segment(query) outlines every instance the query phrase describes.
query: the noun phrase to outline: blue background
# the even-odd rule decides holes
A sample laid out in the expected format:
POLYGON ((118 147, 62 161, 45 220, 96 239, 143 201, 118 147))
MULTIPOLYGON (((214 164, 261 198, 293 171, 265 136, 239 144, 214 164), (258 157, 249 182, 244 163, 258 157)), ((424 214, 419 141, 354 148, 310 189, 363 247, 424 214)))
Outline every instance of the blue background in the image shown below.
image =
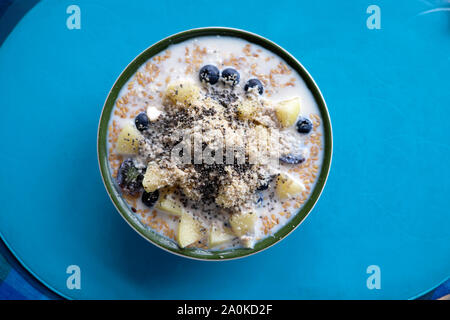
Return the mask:
POLYGON ((271 2, 153 1, 55 1, 42 1, 24 17, 0 48, 1 161, 0 172, 1 201, 0 234, 11 249, 33 274, 63 295, 74 298, 263 298, 270 299, 293 298, 410 298, 430 288, 450 275, 449 167, 450 151, 448 124, 450 95, 448 80, 450 69, 450 23, 448 11, 419 13, 446 5, 440 1, 322 1, 300 3, 296 1, 271 2), (333 126, 335 148, 330 176, 322 196, 314 210, 299 229, 278 245, 254 256, 240 260, 216 263, 187 260, 162 251, 143 240, 116 213, 101 182, 96 157, 96 131, 102 105, 111 86, 124 67, 142 50, 164 37, 189 28, 215 25, 235 27, 255 32, 276 42, 296 56, 315 78, 327 101, 333 126), (82 290, 66 289, 66 267, 73 264, 80 265, 82 272, 82 290), (67 30, 66 7, 75 3, 81 7, 82 30, 67 30), (366 9, 372 3, 381 7, 381 30, 368 30, 366 9), (374 264, 381 267, 381 290, 368 290, 366 268, 374 264))

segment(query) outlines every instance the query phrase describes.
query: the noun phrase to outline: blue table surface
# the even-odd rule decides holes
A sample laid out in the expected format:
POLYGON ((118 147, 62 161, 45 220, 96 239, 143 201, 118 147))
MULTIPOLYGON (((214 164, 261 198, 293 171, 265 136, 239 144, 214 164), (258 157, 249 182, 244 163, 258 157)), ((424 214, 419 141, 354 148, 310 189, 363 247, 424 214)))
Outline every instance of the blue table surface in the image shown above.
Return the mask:
POLYGON ((355 298, 378 299, 411 298, 440 283, 450 275, 449 159, 450 151, 448 124, 450 95, 447 78, 450 72, 450 18, 444 1, 375 1, 381 10, 381 30, 369 30, 366 26, 368 1, 318 1, 246 2, 178 1, 164 2, 104 0, 50 1, 39 2, 19 23, 0 48, 1 161, 0 176, 2 211, 0 218, 0 235, 11 250, 31 273, 61 295, 71 298, 208 298, 212 299, 355 298), (315 78, 327 101, 333 126, 334 152, 331 173, 323 194, 314 210, 298 230, 273 248, 242 260, 214 263, 187 260, 167 253, 142 240, 117 214, 102 185, 96 158, 96 132, 102 105, 109 90, 122 69, 142 50, 164 37, 189 28, 213 25, 235 27, 252 31, 273 40, 296 56, 315 78), (76 3, 81 9, 81 30, 68 30, 66 7, 76 3), (78 265, 82 271, 81 290, 71 290, 66 285, 68 265, 78 265), (381 269, 381 290, 368 290, 366 268, 375 264, 381 269))

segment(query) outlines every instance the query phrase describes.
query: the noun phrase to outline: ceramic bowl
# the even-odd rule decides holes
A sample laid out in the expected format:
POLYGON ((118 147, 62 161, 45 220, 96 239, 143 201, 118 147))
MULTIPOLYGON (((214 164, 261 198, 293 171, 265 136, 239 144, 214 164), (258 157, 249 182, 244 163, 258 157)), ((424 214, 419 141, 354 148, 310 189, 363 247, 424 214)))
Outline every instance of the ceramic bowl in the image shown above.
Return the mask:
POLYGON ((152 45, 137 56, 122 72, 114 84, 108 95, 103 108, 99 124, 97 141, 99 166, 105 187, 110 197, 118 211, 128 224, 143 237, 155 245, 172 253, 185 257, 203 260, 228 260, 248 256, 266 249, 279 242, 297 228, 311 211, 319 198, 326 182, 330 167, 332 155, 332 133, 331 124, 325 101, 316 83, 307 71, 290 53, 271 41, 258 35, 243 30, 219 27, 210 27, 189 30, 172 35, 152 45), (115 102, 120 90, 142 65, 149 59, 163 51, 171 45, 202 36, 228 36, 240 38, 263 47, 282 58, 290 67, 297 71, 312 93, 320 111, 324 132, 324 157, 322 167, 316 184, 307 201, 288 223, 271 236, 265 238, 256 243, 253 249, 238 248, 219 251, 211 251, 194 248, 190 248, 180 249, 174 241, 165 237, 143 225, 135 216, 122 196, 120 190, 111 174, 108 162, 107 137, 108 125, 115 102))

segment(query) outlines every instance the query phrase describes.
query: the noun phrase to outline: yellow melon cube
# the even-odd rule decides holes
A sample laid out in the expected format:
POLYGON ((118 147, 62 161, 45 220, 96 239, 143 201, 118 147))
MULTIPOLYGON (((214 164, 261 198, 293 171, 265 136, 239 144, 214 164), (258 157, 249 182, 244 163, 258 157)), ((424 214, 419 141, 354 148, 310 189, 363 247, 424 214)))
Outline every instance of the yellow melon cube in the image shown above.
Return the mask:
POLYGON ((188 104, 193 102, 198 99, 200 91, 198 86, 191 82, 176 82, 168 85, 167 89, 165 94, 167 99, 169 99, 172 103, 176 104, 177 102, 185 106, 188 104))
POLYGON ((168 186, 169 182, 167 178, 167 173, 160 168, 159 167, 156 163, 149 163, 145 172, 142 184, 146 192, 153 192, 163 187, 168 186))
POLYGON ((276 192, 277 194, 280 199, 285 199, 290 198, 296 195, 297 195, 305 190, 305 187, 301 181, 296 179, 289 175, 282 173, 277 177, 276 192))
POLYGON ((257 102, 258 101, 250 100, 245 100, 243 101, 237 105, 237 113, 239 118, 243 120, 250 120, 254 119, 256 115, 260 108, 260 107, 257 102))
POLYGON ((208 246, 211 248, 229 242, 235 238, 235 236, 229 228, 222 228, 214 225, 209 229, 208 246))
POLYGON ((257 217, 256 213, 250 212, 246 213, 237 213, 233 215, 232 216, 229 221, 229 222, 231 226, 232 230, 236 236, 240 237, 245 235, 252 234, 254 233, 256 221, 257 221, 257 217))
POLYGON ((124 154, 128 155, 137 154, 139 150, 139 146, 140 142, 143 138, 140 133, 133 124, 126 124, 121 131, 118 136, 116 148, 116 152, 120 154, 124 154))
POLYGON ((187 213, 182 213, 181 217, 177 232, 176 239, 180 247, 183 248, 198 241, 202 238, 201 230, 201 226, 199 222, 195 220, 191 214, 187 213))
POLYGON ((160 198, 157 204, 156 203, 156 208, 175 216, 181 216, 184 211, 184 209, 182 205, 179 200, 175 199, 172 194, 164 192, 160 195, 160 198))
POLYGON ((296 121, 300 112, 300 97, 295 98, 279 102, 275 107, 276 115, 282 127, 289 127, 293 125, 296 121))

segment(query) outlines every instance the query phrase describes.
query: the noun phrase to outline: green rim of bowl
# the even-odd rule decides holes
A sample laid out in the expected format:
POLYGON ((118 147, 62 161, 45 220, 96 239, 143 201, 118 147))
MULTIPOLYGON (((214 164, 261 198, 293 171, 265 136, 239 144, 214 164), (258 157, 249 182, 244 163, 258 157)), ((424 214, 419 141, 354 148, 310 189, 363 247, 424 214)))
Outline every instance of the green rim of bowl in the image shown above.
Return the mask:
POLYGON ((136 57, 125 69, 117 79, 109 93, 103 108, 99 124, 97 141, 99 166, 105 187, 110 197, 118 211, 131 227, 147 240, 161 248, 175 254, 194 259, 223 261, 248 256, 261 251, 275 244, 292 232, 305 219, 316 203, 325 185, 331 164, 332 152, 332 133, 331 124, 325 101, 318 87, 308 72, 294 57, 285 50, 271 41, 253 33, 237 29, 220 27, 206 27, 180 32, 164 39, 149 47, 136 57), (133 213, 126 202, 122 197, 109 168, 108 160, 107 141, 108 125, 115 102, 121 89, 126 83, 145 62, 166 49, 171 45, 202 36, 226 36, 239 38, 258 45, 272 52, 281 58, 300 75, 313 95, 321 114, 324 132, 324 143, 323 164, 316 184, 309 198, 296 215, 276 233, 263 239, 256 243, 254 248, 250 249, 241 248, 218 251, 209 251, 201 249, 191 248, 180 249, 175 242, 144 226, 133 213))

